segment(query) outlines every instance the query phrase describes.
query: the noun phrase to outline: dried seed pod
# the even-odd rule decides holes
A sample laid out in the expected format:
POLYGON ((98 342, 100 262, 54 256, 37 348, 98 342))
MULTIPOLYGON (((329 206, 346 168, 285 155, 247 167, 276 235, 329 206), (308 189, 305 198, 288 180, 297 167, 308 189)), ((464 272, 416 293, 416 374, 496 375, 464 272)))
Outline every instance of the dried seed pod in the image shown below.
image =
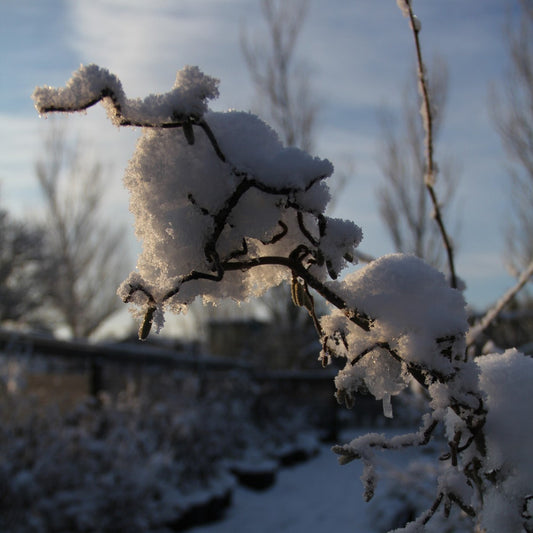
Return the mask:
POLYGON ((138 336, 139 340, 146 340, 150 332, 153 321, 153 316, 155 312, 156 308, 154 306, 150 306, 147 310, 144 317, 143 321, 140 327, 138 332, 138 336))
POLYGON ((326 266, 328 273, 331 278, 331 279, 336 280, 338 276, 338 274, 334 268, 332 262, 329 260, 326 261, 326 266))
POLYGON ((355 398, 351 395, 346 395, 344 399, 346 408, 350 410, 353 409, 353 408, 355 404, 355 398))
POLYGON ((314 303, 305 283, 300 283, 297 278, 293 275, 291 282, 291 295, 294 305, 301 307, 305 307, 310 313, 314 312, 314 303))
POLYGON ((296 276, 292 276, 291 283, 291 297, 294 304, 299 307, 303 306, 304 291, 302 286, 297 280, 296 276))

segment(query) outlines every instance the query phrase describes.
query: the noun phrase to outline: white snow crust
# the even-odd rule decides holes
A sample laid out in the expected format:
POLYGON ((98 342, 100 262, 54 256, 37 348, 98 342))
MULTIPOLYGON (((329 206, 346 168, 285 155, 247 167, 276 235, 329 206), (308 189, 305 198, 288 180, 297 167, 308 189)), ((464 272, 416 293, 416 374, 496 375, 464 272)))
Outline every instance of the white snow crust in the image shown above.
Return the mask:
MULTIPOLYGON (((482 517, 482 523, 488 533, 495 533, 505 531, 521 531, 524 518, 522 507, 525 497, 533 495, 533 434, 531 426, 531 414, 533 410, 533 358, 525 355, 514 349, 509 349, 502 354, 496 353, 478 357, 477 362, 481 370, 480 384, 487 397, 488 414, 485 429, 486 442, 488 451, 484 470, 490 475, 496 476, 500 482, 489 487, 486 493, 482 517)), ((529 518, 529 526, 533 526, 533 520, 529 518)))
POLYGON ((464 345, 463 336, 468 327, 463 296, 459 291, 449 287, 444 276, 417 257, 403 254, 393 254, 379 258, 357 271, 346 276, 345 281, 332 283, 338 293, 342 294, 349 307, 360 310, 375 319, 370 331, 366 332, 350 321, 343 311, 335 310, 328 316, 322 317, 322 327, 333 339, 341 332, 347 345, 338 344, 338 354, 347 358, 347 363, 336 379, 337 388, 351 396, 363 386, 378 399, 384 399, 388 414, 390 414, 388 395, 396 395, 406 387, 410 379, 404 363, 412 363, 435 369, 445 375, 454 373, 453 357, 447 359, 442 356, 442 347, 436 339, 453 338, 454 350, 459 352, 464 345), (400 358, 391 358, 390 351, 379 346, 385 342, 400 358))
POLYGON ((154 93, 143 99, 127 99, 118 78, 107 70, 96 65, 90 64, 79 68, 73 75, 64 88, 40 87, 34 90, 33 97, 37 110, 41 113, 55 110, 76 111, 93 104, 102 99, 112 122, 121 126, 124 120, 136 124, 147 124, 158 125, 191 117, 200 118, 207 110, 206 100, 218 97, 218 80, 203 74, 198 67, 188 66, 178 72, 172 91, 163 95, 154 93))

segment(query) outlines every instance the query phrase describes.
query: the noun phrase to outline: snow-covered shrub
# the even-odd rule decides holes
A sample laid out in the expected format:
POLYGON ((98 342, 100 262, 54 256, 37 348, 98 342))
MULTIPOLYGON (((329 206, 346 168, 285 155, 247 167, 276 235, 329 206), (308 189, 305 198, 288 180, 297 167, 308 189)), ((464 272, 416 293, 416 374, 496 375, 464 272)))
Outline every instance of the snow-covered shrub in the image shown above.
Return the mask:
MULTIPOLYGON (((197 296, 213 304, 225 297, 241 302, 289 279, 294 303, 309 310, 322 344, 321 361, 326 366, 334 356, 347 361, 335 381, 338 400, 351 406, 357 391, 363 390, 382 400, 385 416, 392 416, 391 397, 401 393, 413 379, 428 392, 430 401, 417 432, 390 437, 373 432, 334 449, 343 464, 359 458, 364 464, 364 497, 369 500, 375 492, 375 451, 428 444, 438 426, 445 428, 448 442, 441 458, 445 467, 438 473, 433 503, 403 531, 420 531, 441 510, 446 517, 455 506, 489 532, 533 530, 533 466, 527 452, 533 444, 533 434, 525 424, 532 407, 526 392, 533 382, 533 360, 517 352, 490 355, 478 362, 467 356, 465 304, 453 268, 451 288, 444 276, 416 257, 397 254, 382 257, 340 280, 337 276, 353 260, 363 232, 355 223, 325 216, 329 195, 326 179, 333 173, 333 164, 294 148, 284 148, 275 133, 254 115, 234 111, 223 113, 208 110, 207 101, 218 96, 217 81, 191 66, 179 71, 174 88, 167 94, 151 95, 143 100, 127 99, 117 78, 106 70, 93 65, 81 67, 63 89, 39 88, 33 94, 39 113, 84 110, 102 99, 114 124, 142 126, 144 131, 124 177, 136 221, 136 233, 144 245, 135 270, 121 286, 118 293, 143 316, 139 337, 146 338, 154 322, 160 329, 166 309, 182 313, 197 296), (330 314, 318 319, 311 290, 318 292, 331 306, 330 314)), ((425 130, 431 130, 431 107, 426 93, 425 72, 420 62, 419 83, 425 100, 422 115, 425 130)), ((434 199, 435 170, 429 141, 426 186, 434 199)), ((421 27, 407 0, 397 2, 409 19, 416 38, 421 27)), ((437 201, 435 219, 442 225, 437 201)))
POLYGON ((113 531, 144 532, 160 530, 178 523, 193 505, 212 496, 219 496, 233 487, 234 480, 229 471, 229 460, 242 461, 253 458, 255 462, 275 458, 275 452, 296 441, 307 428, 304 418, 295 413, 271 411, 268 420, 257 420, 254 408, 257 394, 251 381, 240 376, 216 376, 203 397, 191 396, 188 389, 174 392, 169 386, 167 397, 154 403, 153 397, 126 390, 114 398, 103 394, 98 401, 91 399, 64 415, 57 410, 45 409, 22 394, 5 395, 0 406, 1 425, 0 430, 0 530, 7 533, 34 531, 67 531, 71 533, 87 531, 113 531))

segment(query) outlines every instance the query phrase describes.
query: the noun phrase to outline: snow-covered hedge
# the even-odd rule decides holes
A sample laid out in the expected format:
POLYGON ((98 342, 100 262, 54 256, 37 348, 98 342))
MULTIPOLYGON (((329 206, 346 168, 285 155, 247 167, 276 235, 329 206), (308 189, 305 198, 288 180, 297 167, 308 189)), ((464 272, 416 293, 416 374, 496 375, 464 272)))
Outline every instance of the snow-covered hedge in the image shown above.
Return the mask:
POLYGON ((0 530, 7 533, 62 531, 70 533, 92 531, 109 532, 114 531, 143 532, 179 529, 192 508, 217 498, 223 500, 236 482, 230 471, 231 464, 245 464, 252 456, 255 462, 274 462, 281 451, 298 442, 302 434, 310 430, 303 412, 272 407, 267 418, 258 420, 255 414, 257 394, 250 379, 227 375, 200 397, 194 395, 194 380, 179 392, 176 386, 168 388, 168 397, 154 403, 152 396, 124 390, 116 399, 103 394, 98 401, 92 398, 65 414, 38 405, 24 394, 8 393, 1 396, 0 459, 0 530))

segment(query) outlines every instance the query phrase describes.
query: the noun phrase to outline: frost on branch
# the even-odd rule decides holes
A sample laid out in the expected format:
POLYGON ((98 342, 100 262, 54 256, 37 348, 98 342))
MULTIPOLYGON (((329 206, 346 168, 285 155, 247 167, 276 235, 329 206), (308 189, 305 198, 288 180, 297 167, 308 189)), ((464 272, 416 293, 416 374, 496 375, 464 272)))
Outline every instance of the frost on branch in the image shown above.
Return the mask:
POLYGON ((297 148, 285 148, 274 131, 252 114, 239 112, 216 113, 208 111, 206 101, 218 95, 217 81, 205 75, 196 67, 187 67, 178 73, 175 86, 168 94, 150 96, 142 100, 127 99, 117 78, 104 69, 92 65, 80 68, 63 89, 39 88, 33 94, 39 112, 82 110, 102 100, 115 124, 145 126, 126 173, 125 184, 130 192, 130 207, 136 218, 136 233, 144 246, 136 270, 118 290, 123 299, 144 308, 143 335, 147 334, 154 319, 161 325, 163 307, 182 312, 197 295, 208 301, 229 297, 239 301, 261 293, 292 275, 302 278, 301 282, 317 286, 327 277, 335 279, 347 262, 353 261, 354 250, 363 236, 360 228, 352 222, 328 218, 324 214, 330 196, 325 181, 334 171, 330 161, 315 158, 297 148))
POLYGON ((178 72, 172 91, 163 95, 150 95, 143 99, 126 99, 120 80, 108 71, 93 64, 82 66, 73 75, 64 88, 41 87, 34 90, 33 97, 37 109, 42 115, 52 111, 78 111, 89 107, 102 100, 113 123, 117 125, 156 125, 163 126, 179 121, 189 120, 189 118, 200 119, 207 110, 206 100, 218 97, 218 80, 205 75, 196 67, 186 67, 178 72))
MULTIPOLYGON (((421 531, 440 509, 446 516, 452 505, 483 523, 487 533, 498 533, 509 523, 532 532, 533 494, 530 481, 533 465, 528 452, 531 448, 529 424, 518 427, 515 409, 519 405, 519 420, 529 420, 532 406, 528 394, 533 378, 533 360, 513 351, 475 361, 466 356, 465 335, 468 329, 463 298, 459 291, 449 287, 443 275, 415 257, 398 254, 382 257, 339 282, 338 275, 353 258, 363 233, 355 223, 325 216, 329 195, 326 179, 334 172, 330 162, 282 145, 274 131, 252 114, 232 111, 224 113, 209 111, 207 101, 217 96, 217 81, 191 66, 180 71, 172 91, 140 100, 127 100, 117 77, 94 65, 80 68, 63 89, 39 88, 33 94, 40 113, 84 110, 102 99, 114 124, 143 126, 143 132, 123 180, 130 193, 130 207, 135 216, 136 233, 143 246, 136 269, 120 287, 119 294, 144 316, 139 337, 147 337, 153 322, 162 326, 164 310, 183 311, 197 296, 211 302, 228 297, 242 301, 290 278, 293 301, 309 310, 322 343, 321 361, 327 364, 333 356, 346 358, 346 364, 335 380, 338 400, 351 406, 357 392, 369 392, 383 401, 385 416, 392 416, 391 398, 414 380, 428 393, 428 412, 423 415, 418 431, 393 437, 373 433, 334 448, 342 464, 361 458, 364 464, 364 498, 372 498, 376 482, 375 451, 426 445, 439 425, 444 427, 447 438, 434 503, 404 531, 421 531), (311 291, 317 291, 332 307, 330 315, 317 319, 311 291)), ((411 3, 400 2, 409 12, 411 3)))
POLYGON ((414 372, 425 385, 431 385, 436 374, 444 379, 454 375, 458 362, 464 356, 464 335, 468 327, 464 300, 460 292, 449 287, 444 276, 417 257, 400 254, 393 254, 374 261, 364 268, 346 276, 345 281, 335 283, 336 293, 340 294, 350 307, 361 309, 373 317, 373 327, 367 332, 358 327, 339 309, 322 319, 322 326, 326 336, 324 353, 344 357, 347 361, 345 368, 337 375, 336 382, 338 399, 351 405, 357 392, 368 391, 378 399, 383 399, 386 413, 390 416, 390 397, 399 393, 407 386, 414 372))
POLYGON ((521 531, 521 526, 525 526, 524 531, 533 531, 533 484, 532 480, 533 466, 533 435, 531 429, 531 415, 533 411, 533 397, 531 393, 531 385, 533 381, 533 358, 525 355, 514 349, 510 349, 502 354, 495 354, 479 357, 477 362, 481 370, 481 386, 487 396, 488 415, 485 430, 487 449, 487 455, 484 467, 484 475, 493 482, 488 485, 484 495, 485 501, 481 515, 481 522, 488 532, 495 531, 521 531))
POLYGON ((308 249, 302 251, 314 265, 313 272, 322 279, 327 273, 326 262, 337 273, 346 263, 342 255, 352 254, 361 237, 361 229, 349 222, 325 218, 323 214, 330 195, 323 180, 332 173, 332 165, 327 161, 314 158, 297 149, 283 147, 274 132, 254 115, 240 112, 217 113, 209 112, 205 117, 224 157, 224 162, 218 157, 206 135, 197 134, 194 147, 190 147, 180 131, 156 129, 145 131, 126 172, 125 183, 131 194, 131 211, 135 214, 137 236, 144 243, 137 270, 144 280, 144 286, 156 302, 167 302, 177 311, 199 295, 210 302, 227 296, 240 301, 278 284, 289 275, 288 268, 274 264, 266 264, 260 268, 244 268, 252 261, 267 257, 288 257, 304 241, 308 249))

